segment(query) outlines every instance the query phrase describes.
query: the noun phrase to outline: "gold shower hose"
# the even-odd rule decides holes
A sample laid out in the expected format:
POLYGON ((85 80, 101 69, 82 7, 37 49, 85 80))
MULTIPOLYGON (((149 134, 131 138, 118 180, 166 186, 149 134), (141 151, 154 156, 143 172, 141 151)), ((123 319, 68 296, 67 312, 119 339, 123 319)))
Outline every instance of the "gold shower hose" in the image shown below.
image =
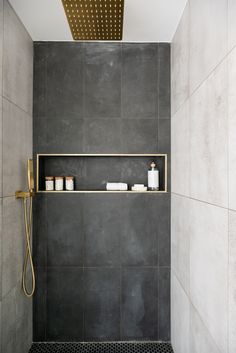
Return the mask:
POLYGON ((25 197, 23 198, 24 210, 24 219, 25 227, 26 243, 25 256, 24 260, 22 276, 22 287, 25 295, 29 298, 33 296, 35 289, 35 274, 32 256, 31 245, 30 240, 31 236, 32 220, 32 195, 30 195, 29 200, 29 206, 28 208, 27 202, 27 198, 25 197), (27 270, 28 264, 29 262, 31 273, 32 287, 30 291, 27 287, 26 281, 27 279, 27 270))

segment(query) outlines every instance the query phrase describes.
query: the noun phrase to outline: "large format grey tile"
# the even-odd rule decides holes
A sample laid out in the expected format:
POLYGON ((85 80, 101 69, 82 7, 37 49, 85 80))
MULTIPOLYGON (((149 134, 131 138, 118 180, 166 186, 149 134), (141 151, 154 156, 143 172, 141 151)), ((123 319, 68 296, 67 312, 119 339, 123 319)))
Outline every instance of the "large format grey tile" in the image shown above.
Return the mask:
POLYGON ((158 340, 165 341, 170 341, 170 304, 171 306, 170 299, 170 268, 162 267, 159 268, 158 277, 158 340))
POLYGON ((158 259, 158 251, 157 247, 158 237, 158 231, 159 221, 156 210, 157 202, 151 198, 146 197, 143 195, 129 195, 130 197, 123 198, 123 203, 122 207, 123 211, 123 218, 121 222, 122 230, 120 233, 121 239, 121 263, 125 266, 153 266, 157 265, 158 259))
POLYGON ((228 185, 227 174, 227 153, 228 149, 227 126, 228 122, 227 113, 227 63, 225 60, 210 76, 194 94, 190 97, 190 148, 191 152, 190 165, 190 193, 191 197, 221 206, 228 207, 228 196, 227 189, 228 185))
POLYGON ((27 298, 22 291, 21 282, 17 283, 15 295, 16 315, 16 338, 17 346, 16 353, 28 352, 32 342, 32 299, 27 298))
POLYGON ((83 341, 83 308, 84 304, 83 287, 83 268, 71 267, 65 268, 61 267, 51 268, 48 268, 47 285, 47 332, 46 341, 60 341, 64 342, 69 341, 83 341))
POLYGON ((162 43, 158 44, 158 118, 166 118, 170 118, 171 111, 170 110, 171 105, 170 102, 171 97, 170 84, 171 86, 170 79, 171 78, 170 71, 170 58, 170 44, 168 43, 162 43))
POLYGON ((171 202, 171 258, 172 270, 186 292, 189 293, 189 283, 190 275, 189 273, 190 259, 190 200, 185 197, 173 194, 172 193, 171 202))
POLYGON ((85 258, 84 260, 85 266, 93 267, 110 266, 120 266, 120 239, 121 235, 124 231, 124 214, 123 201, 124 197, 117 195, 112 195, 100 196, 94 195, 85 195, 83 206, 83 224, 85 244, 85 258))
POLYGON ((46 116, 46 105, 47 101, 46 96, 46 79, 47 75, 46 67, 47 61, 48 43, 42 42, 34 42, 34 60, 33 83, 33 113, 34 117, 42 117, 46 116))
POLYGON ((175 34, 173 40, 171 44, 171 107, 172 115, 174 115, 180 107, 189 96, 189 1, 186 6, 182 17, 175 34))
POLYGON ((228 210, 194 200, 190 200, 190 207, 191 211, 190 220, 191 227, 190 231, 191 235, 190 244, 190 292, 191 300, 220 351, 227 352, 227 337, 228 317, 227 313, 228 307, 228 210))
POLYGON ((83 266, 83 252, 84 246, 83 242, 84 236, 82 213, 83 198, 81 196, 78 200, 78 195, 74 194, 66 195, 66 197, 62 194, 48 195, 47 200, 47 217, 49 221, 47 223, 47 266, 83 266))
POLYGON ((3 99, 3 163, 4 167, 3 174, 3 196, 9 196, 14 195, 16 190, 23 190, 27 189, 27 159, 32 157, 32 117, 12 103, 5 99, 3 99))
POLYGON ((122 138, 122 147, 123 153, 158 153, 158 119, 123 119, 122 122, 121 134, 122 138))
POLYGON ((56 43, 52 43, 48 46, 46 83, 47 115, 49 117, 55 118, 55 127, 58 121, 56 120, 74 118, 81 119, 83 116, 83 52, 84 43, 56 43))
POLYGON ((228 324, 229 336, 229 353, 234 353, 236 349, 236 259, 236 212, 230 210, 229 215, 229 320, 228 324))
POLYGON ((33 44, 32 40, 12 8, 8 1, 4 1, 4 23, 3 62, 3 95, 8 99, 16 104, 23 109, 29 114, 32 114, 33 86, 33 44))
MULTIPOLYGON (((0 320, 1 324, 0 327, 0 331, 1 343, 2 341, 2 301, 0 301, 0 320)), ((0 353, 2 353, 2 344, 0 344, 0 353)))
POLYGON ((142 44, 136 45, 132 43, 127 43, 122 45, 122 112, 124 118, 153 118, 157 117, 157 70, 158 66, 157 57, 157 44, 144 43, 142 44))
POLYGON ((121 112, 121 46, 117 43, 86 43, 85 46, 84 62, 85 82, 85 109, 84 113, 86 118, 120 118, 121 112))
POLYGON ((3 79, 2 74, 3 56, 3 24, 3 0, 0 0, 0 53, 1 51, 0 60, 0 96, 2 96, 2 85, 3 79))
POLYGON ((173 348, 175 353, 190 353, 189 346, 189 335, 190 313, 190 303, 189 299, 187 295, 183 289, 175 275, 172 270, 171 275, 171 340, 173 348))
POLYGON ((190 352, 193 353, 207 353, 211 352, 214 353, 218 353, 223 352, 218 349, 211 336, 201 319, 198 314, 194 307, 191 304, 190 313, 190 352))
MULTIPOLYGON (((4 248, 3 247, 3 237, 2 232, 3 234, 2 217, 2 199, 0 199, 0 249, 4 248)), ((2 264, 3 260, 2 251, 0 251, 0 284, 1 282, 0 289, 0 303, 2 300, 2 264)), ((1 315, 0 317, 1 319, 1 315)), ((1 336, 1 332, 0 333, 1 336)), ((0 351, 1 353, 1 349, 0 351)), ((0 330, 1 331, 1 328, 0 330)))
POLYGON ((169 154, 171 149, 171 120, 169 119, 159 119, 158 122, 158 153, 162 153, 169 154))
POLYGON ((3 214, 2 237, 2 294, 3 298, 10 290, 16 286, 21 277, 22 268, 23 264, 23 257, 25 245, 24 229, 23 224, 23 210, 21 202, 20 202, 13 197, 3 198, 3 214))
POLYGON ((83 130, 84 137, 84 153, 117 153, 121 152, 121 121, 117 119, 111 119, 108 118, 104 119, 84 119, 84 132, 83 130))
POLYGON ((33 258, 35 266, 46 266, 47 264, 47 207, 47 195, 37 194, 36 195, 33 200, 33 216, 34 214, 33 221, 33 258))
POLYGON ((10 353, 14 351, 14 347, 16 346, 16 304, 15 300, 16 296, 16 289, 14 288, 3 298, 2 302, 2 306, 1 327, 2 334, 1 338, 1 342, 2 352, 6 353, 4 352, 10 353))
POLYGON ((233 0, 228 0, 228 51, 230 51, 236 44, 236 25, 235 21, 236 11, 236 2, 233 0))
POLYGON ((171 191, 183 195, 190 196, 190 132, 190 128, 189 101, 186 101, 172 118, 171 123, 171 191))
POLYGON ((46 342, 47 316, 47 271, 46 267, 42 268, 43 267, 35 267, 35 271, 37 282, 36 289, 34 294, 33 305, 33 319, 32 323, 33 329, 33 342, 46 342))
MULTIPOLYGON (((45 153, 45 154, 49 153, 50 147, 50 141, 51 143, 50 139, 48 144, 47 140, 47 135, 50 135, 50 132, 48 132, 47 125, 47 119, 41 118, 43 117, 38 117, 34 114, 33 121, 33 154, 35 157, 37 153, 45 153)), ((60 147, 64 147, 65 146, 60 146, 60 144, 55 146, 55 142, 59 142, 53 135, 53 142, 55 138, 54 146, 52 146, 54 150, 60 150, 60 147)), ((51 134, 52 136, 52 131, 51 134)))
POLYGON ((3 178, 3 158, 2 154, 3 136, 3 100, 1 94, 0 96, 0 197, 4 196, 3 195, 3 184, 2 186, 3 178))
POLYGON ((84 321, 85 337, 85 341, 110 340, 120 340, 120 270, 117 268, 86 268, 84 273, 85 279, 85 287, 84 291, 85 301, 84 321))
POLYGON ((217 66, 227 53, 227 0, 190 0, 190 62, 190 94, 194 91, 200 83, 204 81, 213 69, 217 66))
MULTIPOLYGON (((171 209, 170 211, 171 205, 170 194, 165 194, 161 195, 158 195, 158 198, 153 197, 153 202, 151 207, 152 211, 152 217, 156 217, 157 220, 153 222, 157 225, 158 241, 158 265, 161 266, 170 267, 171 260, 170 257, 170 246, 171 248, 170 239, 171 228, 170 221, 170 215, 171 209)), ((148 202, 149 203, 151 202, 151 198, 148 202)))
POLYGON ((151 268, 139 268, 124 268, 122 271, 122 284, 121 323, 121 340, 157 340, 157 336, 158 332, 157 327, 157 302, 158 298, 157 277, 157 269, 151 268))
MULTIPOLYGON (((48 118, 45 123, 45 119, 41 119, 41 124, 46 124, 45 128, 47 129, 46 136, 46 143, 47 153, 59 153, 63 154, 72 153, 84 153, 83 142, 84 136, 83 132, 84 120, 82 119, 72 118, 68 119, 67 117, 62 118, 58 116, 58 120, 55 121, 56 118, 48 118)), ((39 134, 41 134, 41 131, 44 133, 44 131, 39 130, 39 134)), ((41 149, 44 147, 43 145, 41 149)), ((38 137, 41 138, 41 136, 38 137)))
POLYGON ((229 164, 229 208, 236 210, 236 188, 235 184, 236 170, 236 95, 235 91, 236 87, 236 66, 235 62, 236 58, 236 49, 233 49, 228 58, 228 86, 229 84, 228 91, 228 138, 229 144, 228 148, 229 158, 228 162, 229 164))

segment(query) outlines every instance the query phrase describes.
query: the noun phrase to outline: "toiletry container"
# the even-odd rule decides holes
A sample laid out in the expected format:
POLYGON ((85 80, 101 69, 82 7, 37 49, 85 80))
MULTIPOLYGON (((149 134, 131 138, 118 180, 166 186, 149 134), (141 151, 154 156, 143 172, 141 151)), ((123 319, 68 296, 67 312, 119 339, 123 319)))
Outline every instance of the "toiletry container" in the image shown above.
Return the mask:
POLYGON ((65 179, 66 186, 66 190, 69 191, 73 191, 74 189, 74 177, 70 176, 67 176, 65 179))
POLYGON ((158 191, 159 189, 159 172, 154 161, 153 161, 150 166, 150 169, 148 171, 148 186, 149 190, 154 191, 158 191))
POLYGON ((55 177, 55 190, 58 191, 62 191, 63 189, 63 177, 55 177))
POLYGON ((45 179, 45 187, 46 191, 53 191, 54 189, 54 177, 52 176, 46 176, 45 179))

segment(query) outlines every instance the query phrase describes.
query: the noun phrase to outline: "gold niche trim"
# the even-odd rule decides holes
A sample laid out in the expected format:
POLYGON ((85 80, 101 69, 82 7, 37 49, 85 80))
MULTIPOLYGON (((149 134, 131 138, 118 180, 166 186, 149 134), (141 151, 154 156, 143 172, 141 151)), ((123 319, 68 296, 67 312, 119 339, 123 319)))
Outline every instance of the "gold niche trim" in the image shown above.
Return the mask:
POLYGON ((106 41, 122 40, 123 32, 124 0, 62 0, 63 5, 70 28, 74 40, 99 40, 106 41))

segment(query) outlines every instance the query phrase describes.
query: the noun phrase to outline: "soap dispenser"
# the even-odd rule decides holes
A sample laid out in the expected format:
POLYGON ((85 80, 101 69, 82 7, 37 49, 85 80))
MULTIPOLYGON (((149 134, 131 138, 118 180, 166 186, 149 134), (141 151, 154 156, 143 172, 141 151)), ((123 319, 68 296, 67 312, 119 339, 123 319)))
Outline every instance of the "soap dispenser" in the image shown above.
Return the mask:
POLYGON ((150 166, 150 169, 148 171, 148 189, 152 191, 158 191, 159 189, 159 172, 156 165, 154 161, 153 160, 150 166))

